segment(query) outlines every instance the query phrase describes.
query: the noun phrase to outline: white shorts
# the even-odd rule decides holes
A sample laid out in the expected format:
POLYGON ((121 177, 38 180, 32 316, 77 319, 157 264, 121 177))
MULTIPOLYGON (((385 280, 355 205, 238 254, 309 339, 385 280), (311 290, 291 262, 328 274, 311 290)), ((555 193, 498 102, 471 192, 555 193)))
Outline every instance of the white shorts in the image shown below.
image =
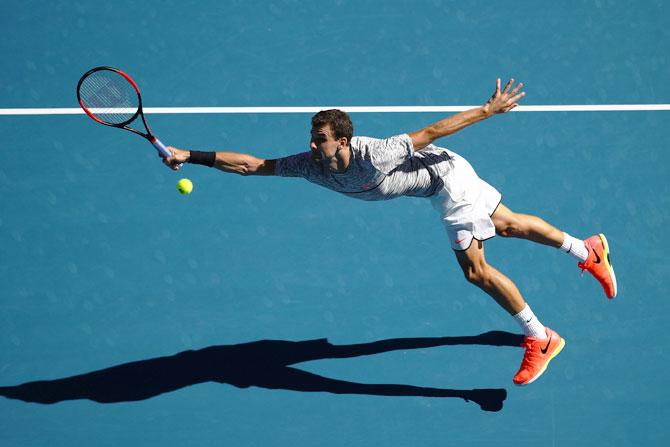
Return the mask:
POLYGON ((495 227, 490 217, 501 202, 501 194, 493 187, 483 180, 479 178, 469 162, 459 155, 449 151, 448 152, 452 158, 450 162, 451 168, 442 178, 444 186, 430 197, 433 207, 440 213, 442 221, 447 231, 453 249, 459 251, 468 250, 474 238, 482 241, 495 236, 495 227))

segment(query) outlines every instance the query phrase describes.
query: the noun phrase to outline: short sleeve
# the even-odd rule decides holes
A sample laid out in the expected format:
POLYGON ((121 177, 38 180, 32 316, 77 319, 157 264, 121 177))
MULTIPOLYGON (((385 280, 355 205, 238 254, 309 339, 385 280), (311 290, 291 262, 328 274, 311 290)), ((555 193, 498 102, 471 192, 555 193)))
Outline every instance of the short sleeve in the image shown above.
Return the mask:
POLYGON ((310 152, 305 152, 277 159, 275 167, 275 175, 286 177, 308 177, 310 158, 310 152))
POLYGON ((412 158, 414 150, 411 138, 406 134, 402 134, 385 139, 371 139, 367 144, 371 160, 374 166, 383 173, 388 174, 403 163, 412 158))

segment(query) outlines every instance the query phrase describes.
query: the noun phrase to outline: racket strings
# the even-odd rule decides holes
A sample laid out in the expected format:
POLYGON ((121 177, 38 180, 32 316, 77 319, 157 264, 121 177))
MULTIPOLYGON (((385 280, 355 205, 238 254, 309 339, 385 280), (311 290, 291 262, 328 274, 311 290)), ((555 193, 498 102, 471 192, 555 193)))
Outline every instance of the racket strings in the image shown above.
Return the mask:
POLYGON ((112 124, 122 124, 132 119, 139 109, 139 99, 136 90, 123 76, 113 71, 104 70, 92 73, 84 79, 80 86, 80 98, 84 106, 94 115, 102 121, 112 124))

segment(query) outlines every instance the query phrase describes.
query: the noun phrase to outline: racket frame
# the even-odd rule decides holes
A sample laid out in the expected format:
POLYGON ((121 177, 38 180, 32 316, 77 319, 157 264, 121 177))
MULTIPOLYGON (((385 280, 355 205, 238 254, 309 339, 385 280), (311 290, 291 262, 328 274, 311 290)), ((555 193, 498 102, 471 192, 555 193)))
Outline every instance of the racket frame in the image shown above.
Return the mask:
POLYGON ((161 157, 166 158, 170 157, 171 153, 167 149, 164 144, 154 136, 148 125, 143 111, 141 94, 139 88, 133 79, 126 73, 119 69, 108 66, 99 66, 87 71, 79 80, 76 91, 78 101, 80 106, 87 115, 95 121, 101 124, 108 126, 127 130, 143 137, 149 141, 156 149, 161 157), (138 105, 137 109, 131 118, 120 123, 109 123, 99 118, 86 107, 81 99, 80 88, 85 79, 93 73, 104 70, 114 72, 120 75, 126 79, 134 89, 137 95, 138 101, 138 105), (147 132, 145 133, 128 125, 136 119, 139 115, 147 132))

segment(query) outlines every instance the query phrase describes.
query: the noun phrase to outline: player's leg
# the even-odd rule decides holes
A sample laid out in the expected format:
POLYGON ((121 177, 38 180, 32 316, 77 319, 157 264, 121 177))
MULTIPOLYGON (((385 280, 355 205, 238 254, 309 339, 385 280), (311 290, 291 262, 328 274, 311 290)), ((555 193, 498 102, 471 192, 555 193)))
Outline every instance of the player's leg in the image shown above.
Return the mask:
MULTIPOLYGON (((473 239, 470 247, 462 251, 454 250, 458 262, 467 280, 481 289, 495 299, 497 303, 512 315, 516 315, 523 310, 526 304, 516 285, 506 276, 487 263, 484 254, 484 242, 473 239)), ((537 335, 541 337, 543 332, 543 326, 537 335)))
POLYGON ((542 219, 536 216, 513 212, 501 203, 491 216, 497 234, 506 237, 512 237, 521 238, 557 248, 570 254, 579 261, 579 267, 590 272, 601 284, 608 298, 613 298, 617 292, 616 277, 610 261, 609 250, 607 240, 603 234, 594 235, 583 241, 573 237, 551 225, 542 219))
POLYGON ((513 212, 503 204, 501 202, 496 209, 491 218, 495 226, 496 233, 504 237, 515 237, 530 240, 542 244, 558 248, 563 244, 564 237, 564 233, 537 216, 535 216, 513 212))
POLYGON ((520 368, 513 380, 518 385, 525 385, 533 382, 544 372, 548 364, 561 350, 566 342, 554 331, 543 326, 523 298, 517 287, 509 278, 487 263, 484 254, 484 243, 475 239, 466 250, 455 250, 456 257, 467 280, 487 293, 514 318, 524 331, 526 336, 523 346, 525 350, 524 357, 520 368))

